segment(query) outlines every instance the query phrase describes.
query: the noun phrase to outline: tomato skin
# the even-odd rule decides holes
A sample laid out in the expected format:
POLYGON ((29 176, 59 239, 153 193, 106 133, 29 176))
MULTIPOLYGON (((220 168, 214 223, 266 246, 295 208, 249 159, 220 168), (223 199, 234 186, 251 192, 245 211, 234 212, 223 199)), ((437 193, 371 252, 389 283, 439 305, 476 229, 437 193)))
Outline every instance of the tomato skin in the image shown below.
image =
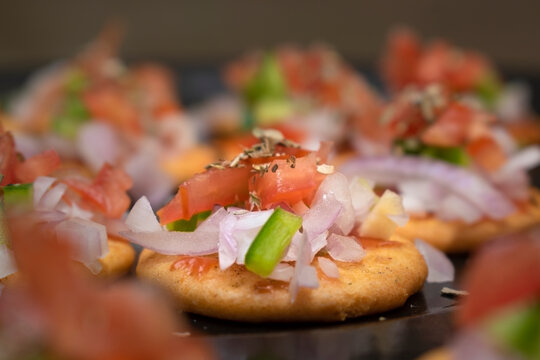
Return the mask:
POLYGON ((463 299, 462 306, 457 313, 458 325, 465 326, 476 324, 496 311, 513 304, 530 300, 537 301, 540 297, 540 267, 538 263, 540 256, 540 245, 538 229, 525 235, 521 234, 508 236, 493 244, 484 248, 471 262, 464 278, 464 287, 471 294, 463 299))
POLYGON ((160 223, 164 225, 180 219, 188 220, 195 214, 204 211, 211 210, 216 205, 220 205, 224 206, 240 202, 244 202, 249 199, 248 186, 248 182, 251 172, 251 166, 240 167, 220 169, 211 169, 205 172, 197 174, 193 177, 180 185, 177 193, 173 199, 161 209, 157 213, 160 219, 160 223))
POLYGON ((9 132, 0 133, 0 174, 3 176, 0 182, 1 186, 7 185, 15 182, 15 169, 17 165, 18 161, 13 136, 9 132))
POLYGON ((270 163, 268 172, 254 174, 249 183, 249 188, 250 192, 254 192, 260 200, 262 209, 267 209, 279 203, 283 202, 291 207, 298 202, 304 200, 309 203, 321 181, 316 168, 317 165, 315 153, 310 155, 296 159, 293 168, 290 161, 283 159, 275 159, 270 163), (275 168, 275 171, 271 170, 275 168))
POLYGON ((381 64, 383 76, 388 84, 392 91, 399 91, 408 85, 416 83, 416 71, 421 54, 421 46, 418 38, 413 32, 407 29, 401 29, 392 33, 389 38, 385 53, 382 59, 382 64, 381 64))
POLYGON ((471 141, 466 147, 467 153, 471 156, 475 163, 483 169, 489 172, 494 172, 501 168, 507 162, 507 157, 500 145, 492 138, 488 136, 482 136, 471 141))
POLYGON ((171 80, 173 77, 171 73, 165 68, 155 64, 146 64, 138 67, 133 71, 133 76, 140 87, 144 92, 150 109, 156 119, 160 119, 169 114, 179 113, 181 109, 176 100, 174 85, 171 80))
POLYGON ((60 167, 61 161, 59 155, 53 150, 48 150, 44 152, 33 156, 21 163, 17 164, 15 170, 15 174, 18 181, 22 183, 29 183, 34 182, 37 177, 48 175, 60 167))
POLYGON ((310 202, 316 190, 324 178, 324 175, 317 172, 317 154, 302 149, 277 145, 274 150, 275 155, 270 157, 258 157, 246 159, 240 163, 241 167, 218 169, 211 169, 198 174, 181 184, 175 197, 165 206, 157 212, 160 219, 160 223, 164 225, 180 219, 188 220, 195 214, 212 209, 216 205, 224 206, 250 200, 250 193, 260 200, 261 208, 266 209, 282 204, 290 207, 301 200, 310 202), (262 174, 254 170, 253 166, 268 164, 268 171, 262 174), (276 170, 272 171, 276 164, 276 170))
POLYGON ((93 87, 83 93, 83 101, 93 118, 102 121, 107 122, 123 130, 136 135, 141 134, 142 130, 137 111, 133 105, 128 100, 119 88, 111 84, 105 84, 105 85, 93 87))
POLYGON ((456 102, 454 102, 443 112, 433 125, 429 126, 423 134, 421 138, 424 143, 429 145, 447 147, 459 146, 463 144, 467 138, 469 125, 473 122, 474 110, 466 106, 456 102))
POLYGON ((126 192, 132 185, 132 179, 122 170, 114 168, 109 164, 105 163, 93 182, 90 182, 85 179, 73 178, 69 178, 62 181, 66 184, 80 195, 85 201, 94 206, 100 211, 110 218, 120 218, 128 208, 130 204, 130 199, 126 192))
POLYGON ((442 84, 453 92, 460 92, 473 91, 487 75, 495 73, 492 66, 488 60, 478 53, 470 51, 463 51, 444 41, 439 40, 423 47, 417 36, 410 29, 400 29, 390 35, 382 61, 382 73, 391 91, 400 91, 408 85, 426 86, 433 83, 442 84))
POLYGON ((385 125, 386 131, 390 134, 392 138, 401 138, 416 137, 421 131, 427 123, 422 114, 420 108, 409 101, 399 101, 389 106, 391 107, 385 111, 391 111, 392 114, 385 125))

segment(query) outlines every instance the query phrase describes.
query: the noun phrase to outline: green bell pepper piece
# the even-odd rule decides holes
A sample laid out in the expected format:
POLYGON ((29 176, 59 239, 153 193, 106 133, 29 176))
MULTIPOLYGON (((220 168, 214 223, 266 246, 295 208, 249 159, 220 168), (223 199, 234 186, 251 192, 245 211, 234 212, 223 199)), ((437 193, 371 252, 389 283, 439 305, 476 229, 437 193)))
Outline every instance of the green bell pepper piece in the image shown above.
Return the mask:
POLYGON ((487 328, 488 333, 508 348, 513 350, 521 354, 527 359, 540 359, 540 301, 535 304, 522 306, 504 312, 488 322, 487 328))
POLYGON ((247 269, 261 276, 265 277, 271 274, 275 267, 279 262, 297 230, 302 226, 302 218, 278 207, 274 211, 257 235, 248 250, 245 257, 245 265, 247 269))
POLYGON ((499 81, 495 75, 491 73, 484 75, 481 81, 477 84, 476 89, 476 93, 483 101, 487 107, 492 108, 494 107, 500 95, 501 91, 501 85, 499 81))
POLYGON ((244 93, 247 102, 252 105, 264 99, 284 99, 287 93, 286 84, 276 57, 270 54, 266 54, 255 76, 247 86, 244 93))
POLYGON ((196 229, 199 223, 203 221, 210 216, 212 212, 210 210, 195 214, 188 220, 178 220, 167 224, 166 227, 169 231, 173 231, 192 232, 196 229))
POLYGON ((29 183, 27 184, 19 184, 7 185, 2 187, 3 193, 3 201, 4 209, 9 212, 30 211, 33 207, 33 184, 29 183))
POLYGON ((65 99, 62 112, 58 116, 53 119, 52 126, 53 131, 65 138, 71 139, 75 138, 81 125, 87 122, 90 116, 86 107, 80 98, 74 95, 70 95, 65 99))

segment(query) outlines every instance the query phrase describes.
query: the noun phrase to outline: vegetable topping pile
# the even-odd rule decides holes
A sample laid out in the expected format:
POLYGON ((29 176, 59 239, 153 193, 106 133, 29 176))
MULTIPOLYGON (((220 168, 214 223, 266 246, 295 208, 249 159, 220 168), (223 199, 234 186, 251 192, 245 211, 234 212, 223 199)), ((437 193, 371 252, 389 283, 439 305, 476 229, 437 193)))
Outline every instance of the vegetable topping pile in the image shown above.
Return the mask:
POLYGON ((163 254, 192 256, 218 254, 220 268, 224 270, 236 263, 261 276, 289 282, 292 299, 296 296, 299 287, 318 287, 317 272, 311 264, 315 257, 322 258, 323 270, 328 277, 339 277, 335 261, 360 262, 365 254, 358 237, 389 240, 398 226, 404 225, 407 221, 399 196, 387 189, 380 197, 373 190, 374 183, 358 178, 349 179, 324 162, 330 145, 323 143, 317 153, 303 150, 274 130, 261 131, 257 129, 256 133, 261 142, 244 151, 231 161, 210 164, 206 170, 181 184, 175 197, 157 213, 160 219, 159 224, 146 198, 139 199, 125 221, 130 230, 121 234, 133 242, 163 254), (170 231, 166 229, 190 230, 198 223, 193 231, 170 231))

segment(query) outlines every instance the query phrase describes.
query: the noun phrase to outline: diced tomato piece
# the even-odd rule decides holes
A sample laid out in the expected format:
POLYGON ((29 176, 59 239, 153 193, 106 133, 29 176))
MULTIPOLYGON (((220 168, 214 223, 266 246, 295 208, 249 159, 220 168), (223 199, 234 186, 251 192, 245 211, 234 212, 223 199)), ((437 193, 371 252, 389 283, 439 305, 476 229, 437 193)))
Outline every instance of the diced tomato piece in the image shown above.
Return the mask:
POLYGON ((386 82, 393 91, 399 91, 408 85, 416 83, 416 71, 421 53, 421 47, 418 39, 412 31, 405 29, 401 29, 390 34, 385 53, 382 59, 382 72, 386 82))
POLYGON ((0 182, 2 186, 13 183, 15 180, 15 169, 18 162, 17 156, 15 148, 15 144, 11 133, 5 132, 0 134, 0 175, 2 175, 2 178, 0 182))
POLYGON ((435 146, 449 147, 462 145, 466 139, 468 132, 468 127, 473 122, 474 112, 471 108, 456 102, 454 102, 436 121, 435 123, 426 129, 421 138, 424 143, 435 146))
POLYGON ((526 118, 519 121, 513 122, 509 122, 504 125, 505 128, 520 145, 527 145, 536 143, 540 143, 540 123, 537 119, 531 118, 526 118))
POLYGON ((463 326, 471 325, 480 321, 491 314, 507 306, 529 300, 537 301, 540 297, 540 267, 538 263, 540 256, 540 243, 538 239, 538 233, 533 232, 526 235, 513 235, 499 241, 483 249, 471 263, 464 279, 464 288, 469 291, 470 295, 464 298, 463 305, 458 312, 458 323, 463 326))
POLYGON ((260 61, 260 56, 253 54, 249 54, 241 59, 235 62, 228 64, 224 72, 224 77, 228 85, 232 87, 237 90, 242 91, 255 75, 259 67, 260 61))
POLYGON ((417 79, 420 84, 442 83, 453 91, 458 92, 470 91, 475 89, 485 75, 491 72, 491 66, 487 60, 479 54, 472 52, 464 52, 457 49, 453 48, 444 42, 438 41, 429 47, 422 56, 417 69, 417 79))
POLYGON ((175 92, 174 85, 172 81, 172 74, 166 69, 161 66, 153 64, 148 64, 140 66, 133 71, 137 81, 144 91, 150 109, 156 118, 159 119, 168 114, 172 113, 176 113, 181 110, 176 100, 177 96, 175 92))
POLYGON ((454 91, 459 92, 474 90, 482 80, 482 78, 491 72, 490 68, 491 66, 485 58, 478 54, 470 52, 466 52, 460 60, 447 74, 447 83, 454 91))
POLYGON ((110 123, 122 130, 135 134, 140 134, 142 130, 137 111, 118 87, 109 84, 95 87, 84 92, 83 97, 83 101, 94 119, 110 123))
POLYGON ((248 188, 248 181, 251 171, 251 167, 235 167, 237 168, 212 169, 198 174, 181 184, 175 197, 165 206, 157 212, 160 219, 161 224, 166 224, 181 219, 188 220, 195 214, 204 211, 210 210, 216 205, 221 205, 223 206, 247 201, 249 197, 248 188))
POLYGON ((298 143, 302 143, 307 137, 306 131, 298 127, 292 126, 286 123, 279 123, 281 124, 276 124, 269 127, 277 130, 281 132, 285 138, 298 143))
POLYGON ((332 106, 339 106, 341 102, 342 88, 341 84, 334 82, 324 81, 320 83, 318 94, 318 97, 321 103, 332 106))
POLYGON ((254 192, 257 196, 261 203, 261 208, 266 209, 270 208, 275 204, 283 202, 287 204, 291 207, 298 202, 304 200, 309 204, 317 188, 322 180, 316 168, 316 157, 314 153, 310 155, 298 158, 293 162, 289 160, 281 159, 274 159, 269 165, 269 170, 261 174, 254 174, 249 183, 249 190, 254 192))
POLYGON ((416 71, 416 80, 419 84, 426 85, 434 83, 441 83, 448 85, 445 81, 449 68, 453 49, 445 42, 441 41, 436 41, 427 48, 423 53, 418 64, 416 71))
POLYGON ((404 138, 417 136, 427 123, 423 116, 419 107, 409 101, 399 101, 391 105, 391 108, 385 111, 391 111, 391 116, 385 123, 386 130, 395 138, 404 138))
POLYGON ((286 48, 279 51, 278 56, 279 63, 283 73, 288 85, 289 90, 294 93, 301 93, 305 91, 306 87, 304 79, 302 75, 303 73, 303 56, 300 50, 293 48, 286 48))
POLYGON ((475 163, 483 169, 489 172, 494 172, 503 166, 507 160, 507 157, 500 145, 492 138, 487 136, 483 136, 473 140, 468 144, 466 149, 468 154, 471 156, 475 163))
POLYGON ((117 169, 106 163, 102 168, 93 182, 87 181, 86 179, 72 178, 65 179, 64 182, 80 195, 85 200, 96 207, 100 211, 109 217, 114 218, 120 218, 130 205, 130 199, 126 192, 132 185, 132 180, 123 170, 117 169))
POLYGON ((61 161, 59 156, 55 150, 48 150, 44 152, 33 156, 21 163, 17 164, 15 170, 15 174, 18 181, 22 183, 29 183, 34 182, 37 177, 48 175, 60 167, 61 161))

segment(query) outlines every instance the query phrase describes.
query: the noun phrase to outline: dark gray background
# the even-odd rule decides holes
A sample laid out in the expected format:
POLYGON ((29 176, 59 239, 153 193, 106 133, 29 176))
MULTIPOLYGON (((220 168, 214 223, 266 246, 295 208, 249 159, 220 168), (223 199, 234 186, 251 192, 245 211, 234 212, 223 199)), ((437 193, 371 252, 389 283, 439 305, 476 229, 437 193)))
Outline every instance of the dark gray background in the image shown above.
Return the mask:
POLYGON ((0 71, 29 68, 58 58, 70 56, 97 33, 106 20, 112 18, 123 19, 128 29, 122 49, 122 57, 129 59, 146 59, 163 60, 175 65, 190 64, 217 64, 247 49, 277 44, 286 41, 304 43, 322 41, 332 44, 349 60, 360 66, 374 66, 388 30, 398 24, 410 24, 426 37, 442 36, 463 47, 482 50, 505 69, 536 74, 540 73, 540 1, 459 0, 445 1, 418 0, 414 1, 387 0, 375 1, 262 0, 136 1, 123 0, 109 1, 56 0, 52 1, 0 0, 0 71))

